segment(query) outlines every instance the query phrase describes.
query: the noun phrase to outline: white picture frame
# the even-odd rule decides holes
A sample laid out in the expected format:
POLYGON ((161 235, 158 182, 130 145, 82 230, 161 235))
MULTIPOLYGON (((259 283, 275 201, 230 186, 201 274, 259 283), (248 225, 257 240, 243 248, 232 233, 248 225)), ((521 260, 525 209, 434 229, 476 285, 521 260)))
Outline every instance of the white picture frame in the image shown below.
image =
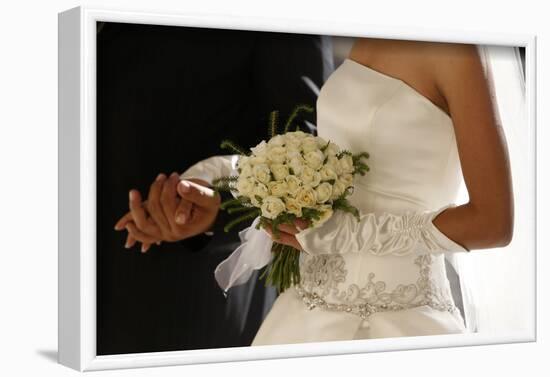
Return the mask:
MULTIPOLYGON (((535 193, 535 66, 536 38, 532 35, 523 35, 496 33, 477 33, 429 29, 407 28, 398 29, 372 25, 331 22, 320 24, 306 20, 298 22, 280 18, 253 19, 236 16, 204 14, 174 14, 143 12, 117 9, 78 7, 59 14, 59 290, 59 363, 80 371, 265 359, 359 353, 381 351, 450 347, 535 341, 535 301, 533 293, 533 321, 527 332, 510 337, 496 337, 478 333, 318 343, 163 352, 100 356, 96 355, 96 290, 95 209, 96 203, 95 180, 96 159, 95 138, 95 61, 96 25, 97 21, 269 31, 346 36, 365 36, 387 38, 514 46, 524 47, 526 52, 526 97, 529 140, 528 153, 532 153, 533 169, 529 172, 530 188, 533 196, 533 226, 535 223, 534 203, 535 193)), ((535 261, 535 232, 533 227, 532 250, 525 254, 533 259, 533 272, 535 261)))

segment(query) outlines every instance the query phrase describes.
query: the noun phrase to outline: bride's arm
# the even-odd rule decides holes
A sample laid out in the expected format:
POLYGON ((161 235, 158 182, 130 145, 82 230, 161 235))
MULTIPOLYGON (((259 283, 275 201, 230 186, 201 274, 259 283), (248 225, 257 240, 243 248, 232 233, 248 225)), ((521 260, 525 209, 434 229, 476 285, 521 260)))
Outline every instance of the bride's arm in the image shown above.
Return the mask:
POLYGON ((400 215, 388 214, 363 214, 360 222, 356 222, 350 214, 338 213, 319 229, 307 229, 295 235, 295 240, 302 249, 311 254, 371 251, 377 253, 394 253, 403 254, 420 245, 430 252, 450 252, 506 246, 511 241, 513 224, 513 204, 511 178, 505 140, 497 116, 494 111, 489 87, 484 75, 477 48, 470 45, 440 45, 430 59, 437 86, 447 102, 453 121, 462 169, 470 201, 463 205, 444 208, 437 211, 400 215))
POLYGON ((480 249, 506 246, 511 241, 513 228, 513 199, 512 184, 507 149, 504 135, 492 97, 488 83, 484 75, 478 51, 475 45, 444 45, 440 48, 448 49, 434 59, 434 69, 439 90, 447 100, 454 126, 461 166, 469 197, 469 202, 453 210, 441 214, 435 223, 445 234, 471 249, 480 249))

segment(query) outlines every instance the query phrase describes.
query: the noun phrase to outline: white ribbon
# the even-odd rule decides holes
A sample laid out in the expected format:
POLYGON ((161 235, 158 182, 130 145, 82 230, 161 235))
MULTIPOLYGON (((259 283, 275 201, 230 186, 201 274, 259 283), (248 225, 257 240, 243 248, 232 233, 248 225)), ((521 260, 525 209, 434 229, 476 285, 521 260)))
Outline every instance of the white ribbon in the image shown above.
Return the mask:
POLYGON ((251 277, 253 270, 258 270, 265 266, 271 261, 272 255, 271 250, 273 241, 263 229, 255 229, 259 221, 259 216, 253 222, 251 226, 238 233, 241 240, 241 245, 227 258, 217 266, 214 273, 216 280, 226 295, 229 288, 233 286, 243 284, 251 277))

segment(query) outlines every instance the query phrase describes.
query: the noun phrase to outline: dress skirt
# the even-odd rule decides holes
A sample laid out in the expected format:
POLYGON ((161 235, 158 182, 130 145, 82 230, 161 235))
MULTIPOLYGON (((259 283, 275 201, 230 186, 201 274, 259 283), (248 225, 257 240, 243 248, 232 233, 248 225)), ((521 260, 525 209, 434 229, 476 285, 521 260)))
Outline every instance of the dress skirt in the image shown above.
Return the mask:
POLYGON ((434 309, 426 305, 397 311, 379 312, 373 313, 365 320, 354 314, 343 312, 330 311, 320 308, 308 309, 293 287, 283 292, 276 300, 257 333, 251 346, 332 341, 412 336, 435 335, 463 333, 467 332, 462 316, 458 313, 454 314, 448 311, 442 311, 434 309))

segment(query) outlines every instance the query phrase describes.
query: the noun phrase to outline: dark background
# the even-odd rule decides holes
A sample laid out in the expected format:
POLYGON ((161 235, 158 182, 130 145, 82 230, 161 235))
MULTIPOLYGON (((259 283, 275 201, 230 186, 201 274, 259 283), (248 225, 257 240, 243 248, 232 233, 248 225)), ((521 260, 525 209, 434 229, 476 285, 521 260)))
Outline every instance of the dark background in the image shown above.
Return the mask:
MULTIPOLYGON (((150 185, 159 173, 182 172, 196 162, 210 156, 228 153, 219 149, 220 140, 228 138, 250 148, 267 136, 268 115, 273 110, 280 110, 283 121, 296 104, 315 105, 316 95, 302 78, 307 77, 319 88, 332 69, 332 54, 326 38, 308 35, 114 23, 99 23, 97 39, 97 329, 97 355, 243 346, 249 345, 275 297, 275 292, 257 281, 257 273, 245 285, 233 288, 226 300, 213 277, 214 268, 238 246, 237 233, 225 234, 219 229, 226 215, 219 216, 214 237, 200 236, 184 241, 155 246, 145 254, 140 253, 138 245, 128 251, 124 247, 126 232, 114 232, 113 227, 117 220, 128 211, 128 191, 135 187, 145 196, 150 185)), ((314 124, 315 114, 311 114, 307 120, 314 124)))

